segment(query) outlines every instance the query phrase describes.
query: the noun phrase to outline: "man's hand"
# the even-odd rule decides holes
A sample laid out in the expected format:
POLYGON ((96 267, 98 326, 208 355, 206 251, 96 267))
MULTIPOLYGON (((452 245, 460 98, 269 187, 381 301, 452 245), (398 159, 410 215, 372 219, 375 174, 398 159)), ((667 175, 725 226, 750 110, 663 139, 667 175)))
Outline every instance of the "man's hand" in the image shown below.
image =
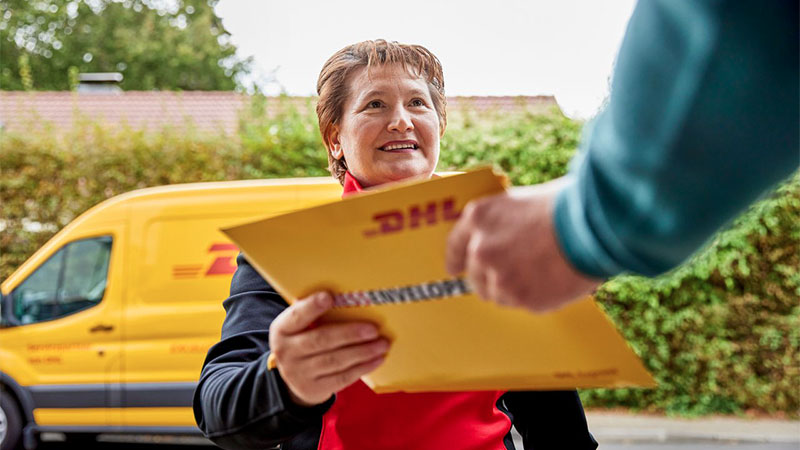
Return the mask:
POLYGON ((297 301, 278 315, 271 325, 269 335, 270 347, 275 357, 277 368, 289 389, 292 400, 301 406, 310 406, 322 403, 332 395, 348 386, 381 365, 390 343, 379 336, 377 327, 371 323, 356 322, 329 324, 313 327, 312 324, 333 306, 333 300, 329 293, 321 292, 297 301))
POLYGON ((592 292, 603 281, 586 277, 573 269, 561 252, 556 237, 552 218, 555 199, 565 182, 563 178, 541 185, 512 189, 510 193, 506 193, 473 201, 467 205, 449 237, 447 249, 447 269, 453 276, 465 271, 473 288, 482 298, 491 300, 503 305, 523 307, 540 313, 557 309, 592 292))

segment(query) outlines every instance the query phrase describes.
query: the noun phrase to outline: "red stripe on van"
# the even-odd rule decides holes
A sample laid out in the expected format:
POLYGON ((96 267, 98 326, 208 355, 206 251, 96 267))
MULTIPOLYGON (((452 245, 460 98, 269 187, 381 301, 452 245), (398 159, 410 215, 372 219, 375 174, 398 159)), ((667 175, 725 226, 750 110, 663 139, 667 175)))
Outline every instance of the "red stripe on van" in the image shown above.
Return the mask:
POLYGON ((228 251, 238 251, 238 247, 234 244, 232 243, 215 243, 210 247, 209 252, 228 251))

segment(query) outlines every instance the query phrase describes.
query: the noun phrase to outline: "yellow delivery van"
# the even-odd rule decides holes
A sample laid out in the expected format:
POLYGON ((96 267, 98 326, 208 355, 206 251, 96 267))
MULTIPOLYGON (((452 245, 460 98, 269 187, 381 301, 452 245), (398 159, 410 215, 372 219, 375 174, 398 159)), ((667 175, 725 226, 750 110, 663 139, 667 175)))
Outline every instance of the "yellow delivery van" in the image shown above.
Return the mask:
POLYGON ((342 188, 331 178, 288 179, 187 184, 144 189, 117 196, 90 209, 64 228, 0 285, 0 449, 6 450, 34 445, 40 432, 57 432, 81 438, 100 433, 198 434, 191 409, 192 395, 207 349, 218 340, 224 315, 222 302, 227 296, 238 250, 218 229, 258 218, 337 200, 342 188))

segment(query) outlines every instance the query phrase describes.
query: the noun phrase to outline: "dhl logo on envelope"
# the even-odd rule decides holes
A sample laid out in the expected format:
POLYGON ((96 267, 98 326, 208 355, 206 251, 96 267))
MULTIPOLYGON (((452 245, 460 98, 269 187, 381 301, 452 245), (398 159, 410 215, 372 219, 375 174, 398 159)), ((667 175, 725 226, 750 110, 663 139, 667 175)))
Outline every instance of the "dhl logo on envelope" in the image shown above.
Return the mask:
POLYGON ((382 334, 393 342, 384 364, 362 379, 376 392, 401 392, 485 390, 545 390, 594 387, 655 386, 653 379, 607 317, 589 297, 553 313, 541 314, 496 305, 475 297, 463 279, 450 277, 445 270, 444 258, 447 236, 460 212, 471 199, 503 192, 502 180, 489 169, 420 182, 414 182, 346 198, 341 201, 273 217, 223 230, 240 247, 252 264, 289 303, 322 289, 333 292, 337 306, 323 318, 327 321, 367 320, 379 325, 382 334))

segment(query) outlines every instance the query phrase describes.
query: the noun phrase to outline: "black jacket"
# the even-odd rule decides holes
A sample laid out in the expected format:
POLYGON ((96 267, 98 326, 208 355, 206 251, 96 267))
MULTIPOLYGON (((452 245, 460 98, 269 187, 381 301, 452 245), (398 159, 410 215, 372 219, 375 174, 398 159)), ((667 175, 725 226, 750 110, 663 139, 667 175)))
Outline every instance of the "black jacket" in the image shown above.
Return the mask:
MULTIPOLYGON (((323 415, 335 401, 333 397, 323 404, 309 408, 297 406, 289 399, 286 387, 277 370, 267 370, 267 358, 269 354, 268 330, 273 319, 288 306, 281 296, 259 275, 243 256, 237 258, 238 268, 232 280, 230 296, 223 304, 227 314, 222 329, 221 340, 209 350, 194 397, 194 412, 198 425, 207 437, 221 447, 231 449, 262 449, 281 444, 283 449, 317 449, 323 415)), ((507 414, 523 439, 526 449, 595 449, 597 445, 588 430, 582 407, 576 391, 551 391, 547 392, 507 392, 498 401, 498 408, 507 414)), ((513 450, 514 446, 510 434, 505 439, 506 447, 513 450)))

